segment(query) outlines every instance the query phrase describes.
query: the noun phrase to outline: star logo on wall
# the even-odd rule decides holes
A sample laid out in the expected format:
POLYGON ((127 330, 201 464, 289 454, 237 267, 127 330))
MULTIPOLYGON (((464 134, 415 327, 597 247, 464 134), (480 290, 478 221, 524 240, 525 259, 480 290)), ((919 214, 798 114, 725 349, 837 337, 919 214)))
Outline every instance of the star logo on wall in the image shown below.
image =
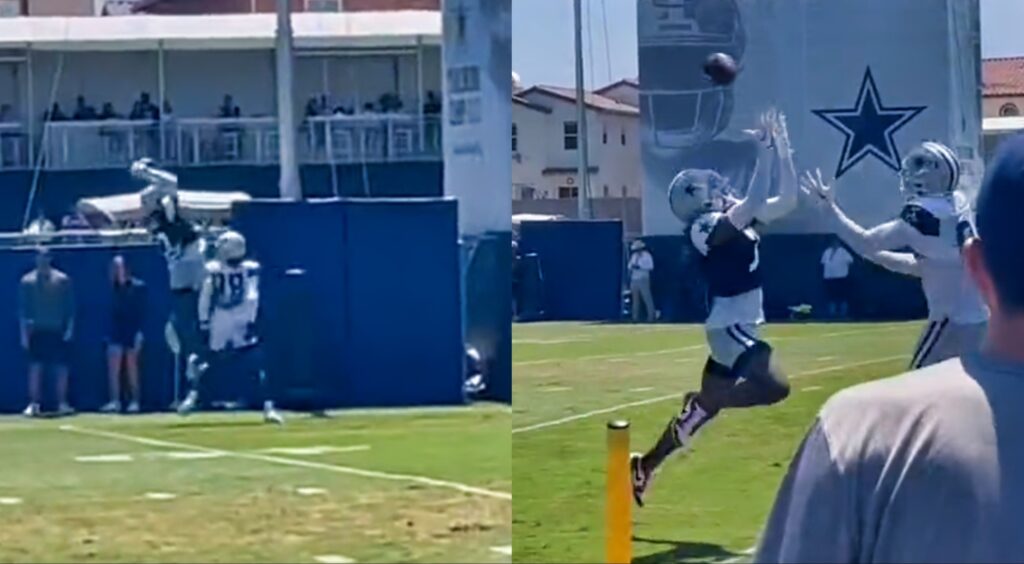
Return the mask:
POLYGON ((847 109, 820 109, 811 111, 816 115, 841 132, 845 138, 835 176, 836 180, 867 156, 872 155, 894 171, 899 171, 901 160, 898 149, 893 139, 894 134, 928 106, 917 106, 888 107, 883 104, 870 68, 867 66, 854 106, 847 109))

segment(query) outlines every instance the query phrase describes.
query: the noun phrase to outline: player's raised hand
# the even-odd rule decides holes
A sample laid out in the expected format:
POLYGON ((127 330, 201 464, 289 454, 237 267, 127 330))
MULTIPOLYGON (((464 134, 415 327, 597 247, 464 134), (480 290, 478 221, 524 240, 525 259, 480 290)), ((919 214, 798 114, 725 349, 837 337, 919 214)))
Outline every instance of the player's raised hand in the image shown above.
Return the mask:
POLYGON ((751 129, 745 129, 744 133, 759 143, 762 149, 771 149, 774 145, 774 137, 773 133, 776 110, 773 107, 759 116, 757 126, 751 129))
POLYGON ((806 171, 800 180, 800 185, 803 192, 809 196, 814 202, 820 206, 830 206, 834 204, 835 198, 834 189, 823 180, 820 169, 815 169, 813 173, 810 171, 806 171))

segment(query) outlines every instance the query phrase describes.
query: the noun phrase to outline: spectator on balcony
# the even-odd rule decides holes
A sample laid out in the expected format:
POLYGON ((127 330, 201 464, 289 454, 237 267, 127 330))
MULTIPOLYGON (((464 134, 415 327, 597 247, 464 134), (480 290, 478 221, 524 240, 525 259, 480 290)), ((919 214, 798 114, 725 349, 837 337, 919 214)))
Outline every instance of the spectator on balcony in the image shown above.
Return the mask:
POLYGON ((310 97, 306 104, 305 111, 305 118, 315 117, 321 115, 320 105, 315 97, 310 97))
POLYGON ((63 112, 57 102, 53 102, 51 109, 46 111, 43 116, 44 122, 50 122, 67 121, 67 116, 63 112))
POLYGON ((146 304, 146 286, 142 281, 133 277, 123 256, 117 254, 112 261, 112 271, 113 293, 110 332, 108 336, 108 370, 110 401, 100 409, 103 413, 116 413, 121 411, 121 379, 122 367, 126 373, 128 387, 127 394, 129 402, 126 411, 130 413, 138 413, 140 397, 139 388, 139 358, 143 343, 142 329, 146 304))
POLYGON ((123 116, 119 114, 115 111, 113 106, 111 102, 105 102, 102 107, 101 111, 98 117, 100 120, 123 119, 123 116))
POLYGON ((160 116, 162 121, 171 121, 173 118, 173 110, 169 100, 165 98, 163 104, 163 110, 161 116, 160 116))
POLYGON ((149 93, 142 92, 139 99, 133 105, 132 113, 130 114, 129 119, 134 120, 147 120, 154 121, 159 120, 160 114, 159 108, 151 101, 149 93))
POLYGON ((383 114, 400 112, 403 106, 400 96, 396 93, 384 93, 379 100, 379 106, 383 114))
POLYGON ((234 103, 233 98, 230 94, 226 94, 220 107, 218 113, 218 117, 223 118, 236 118, 240 117, 240 108, 234 103))
POLYGON ((72 120, 79 121, 89 121, 97 119, 98 115, 94 107, 87 105, 84 96, 80 95, 76 97, 76 105, 72 120))
POLYGON ((442 109, 442 105, 440 100, 434 91, 428 91, 426 100, 423 105, 423 113, 428 116, 440 115, 442 109))
POLYGON ((5 104, 0 105, 0 123, 7 123, 16 122, 17 120, 13 114, 13 110, 10 104, 5 103, 5 104))

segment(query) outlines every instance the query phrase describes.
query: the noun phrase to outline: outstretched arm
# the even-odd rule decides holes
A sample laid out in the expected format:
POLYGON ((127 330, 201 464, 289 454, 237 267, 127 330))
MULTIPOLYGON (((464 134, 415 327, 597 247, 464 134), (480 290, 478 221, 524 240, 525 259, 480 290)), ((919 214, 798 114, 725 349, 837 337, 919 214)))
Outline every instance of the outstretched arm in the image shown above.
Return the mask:
POLYGON ((881 251, 874 254, 866 254, 865 258, 878 265, 891 271, 910 276, 917 277, 921 276, 920 266, 916 257, 911 253, 885 251, 881 251))
POLYGON ((820 170, 816 170, 814 175, 808 171, 800 183, 802 188, 808 195, 818 199, 830 221, 835 232, 844 242, 865 255, 907 246, 909 244, 906 223, 898 219, 868 229, 864 228, 844 214, 835 199, 834 189, 823 181, 820 170))
POLYGON ((761 117, 761 130, 748 130, 747 133, 759 139, 758 146, 758 156, 745 197, 729 209, 726 214, 731 224, 739 230, 745 229, 752 224, 767 202, 772 166, 772 149, 774 142, 771 136, 773 128, 774 113, 772 111, 761 117))
POLYGON ((777 196, 768 198, 763 208, 757 216, 758 222, 769 223, 790 213, 797 205, 797 189, 798 182, 793 159, 793 151, 789 140, 787 123, 784 116, 779 114, 776 125, 774 159, 777 164, 779 192, 777 196))

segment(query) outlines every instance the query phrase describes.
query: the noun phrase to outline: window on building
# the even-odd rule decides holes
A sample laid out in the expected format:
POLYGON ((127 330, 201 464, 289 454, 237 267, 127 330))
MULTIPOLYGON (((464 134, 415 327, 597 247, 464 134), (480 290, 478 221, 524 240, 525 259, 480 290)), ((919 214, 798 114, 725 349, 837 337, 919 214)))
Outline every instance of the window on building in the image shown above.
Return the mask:
POLYGON ((1012 103, 1006 103, 1001 106, 999 111, 999 115, 1003 117, 1016 116, 1020 116, 1020 111, 1016 104, 1012 103))
POLYGON ((514 122, 512 125, 511 134, 512 138, 511 142, 512 146, 512 153, 518 152, 517 126, 514 122))
POLYGON ((608 185, 604 185, 603 188, 603 194, 605 198, 608 198, 610 194, 610 190, 608 185))
POLYGON ((520 191, 521 199, 526 200, 531 200, 536 199, 537 192, 535 188, 531 186, 523 186, 520 191))
POLYGON ((577 150, 578 144, 578 131, 576 121, 564 122, 563 127, 564 140, 563 144, 565 150, 572 151, 577 150))
POLYGON ((621 138, 620 136, 621 141, 621 145, 624 146, 626 145, 626 133, 624 129, 623 129, 621 133, 621 138))
POLYGON ((558 190, 558 199, 574 199, 578 197, 578 187, 572 186, 560 186, 558 190))

